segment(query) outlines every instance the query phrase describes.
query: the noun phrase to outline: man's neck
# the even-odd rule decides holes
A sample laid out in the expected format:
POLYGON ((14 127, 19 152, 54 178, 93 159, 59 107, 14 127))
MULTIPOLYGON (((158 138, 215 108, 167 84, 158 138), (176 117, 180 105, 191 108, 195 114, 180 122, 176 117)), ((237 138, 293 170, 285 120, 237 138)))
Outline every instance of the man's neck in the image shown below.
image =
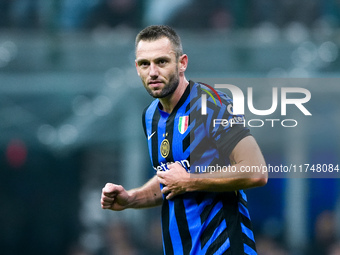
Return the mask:
POLYGON ((170 114, 173 110, 177 104, 184 93, 189 83, 185 78, 184 76, 182 80, 181 78, 179 84, 174 93, 173 93, 167 97, 164 98, 160 98, 159 100, 163 108, 161 109, 164 111, 170 114))

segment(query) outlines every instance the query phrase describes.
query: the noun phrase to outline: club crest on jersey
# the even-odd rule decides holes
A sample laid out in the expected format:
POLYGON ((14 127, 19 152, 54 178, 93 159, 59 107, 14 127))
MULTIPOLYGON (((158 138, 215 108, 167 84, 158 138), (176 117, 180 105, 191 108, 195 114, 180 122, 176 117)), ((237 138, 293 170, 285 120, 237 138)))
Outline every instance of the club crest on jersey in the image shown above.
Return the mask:
POLYGON ((189 118, 189 116, 181 116, 179 119, 178 129, 181 134, 184 134, 188 128, 189 118))
POLYGON ((164 159, 165 158, 169 155, 170 149, 170 144, 168 140, 166 139, 164 139, 161 144, 160 149, 161 155, 164 159))

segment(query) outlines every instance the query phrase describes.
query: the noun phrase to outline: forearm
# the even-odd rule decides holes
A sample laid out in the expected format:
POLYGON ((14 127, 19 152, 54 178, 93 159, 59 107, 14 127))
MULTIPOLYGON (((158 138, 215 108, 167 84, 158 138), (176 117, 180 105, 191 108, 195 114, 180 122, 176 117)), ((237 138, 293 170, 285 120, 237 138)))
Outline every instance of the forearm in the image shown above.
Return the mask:
POLYGON ((230 161, 235 163, 230 166, 220 167, 218 171, 195 174, 196 173, 190 174, 189 183, 189 189, 196 190, 214 191, 217 192, 231 191, 262 186, 267 183, 268 173, 264 171, 263 167, 266 165, 263 155, 252 137, 248 137, 240 142, 237 147, 237 150, 234 150, 230 156, 230 161))
POLYGON ((168 164, 169 171, 158 171, 157 173, 158 181, 164 185, 161 193, 166 194, 166 199, 170 199, 179 194, 196 191, 221 192, 234 191, 242 189, 246 189, 265 185, 267 182, 267 173, 258 172, 244 171, 247 167, 251 169, 255 168, 260 169, 265 165, 265 161, 261 152, 253 137, 248 136, 240 141, 229 156, 230 162, 234 162, 231 169, 227 167, 226 171, 222 170, 213 172, 205 173, 200 172, 195 174, 191 168, 192 173, 188 173, 179 163, 168 164))
POLYGON ((260 176, 259 174, 250 175, 236 170, 241 168, 246 162, 233 165, 233 168, 237 171, 228 173, 226 172, 202 173, 192 174, 187 172, 179 163, 169 164, 169 171, 161 171, 157 172, 158 179, 164 186, 161 192, 166 195, 166 199, 170 199, 179 194, 196 191, 219 192, 223 192, 234 191, 242 189, 246 189, 259 186, 263 186, 267 181, 267 175, 265 174, 260 176))
POLYGON ((145 184, 141 187, 134 189, 128 191, 129 197, 129 202, 127 206, 127 208, 132 208, 136 209, 143 208, 148 208, 158 206, 162 204, 163 199, 162 194, 160 190, 160 185, 156 176, 151 179, 145 184))
MULTIPOLYGON (((200 191, 219 192, 236 191, 234 190, 247 189, 262 186, 266 184, 267 180, 267 172, 250 172, 245 170, 250 168, 249 167, 241 163, 227 167, 220 169, 222 170, 206 173, 194 173, 190 174, 187 185, 187 191, 200 191)), ((260 169, 263 165, 259 164, 256 169, 260 169)))

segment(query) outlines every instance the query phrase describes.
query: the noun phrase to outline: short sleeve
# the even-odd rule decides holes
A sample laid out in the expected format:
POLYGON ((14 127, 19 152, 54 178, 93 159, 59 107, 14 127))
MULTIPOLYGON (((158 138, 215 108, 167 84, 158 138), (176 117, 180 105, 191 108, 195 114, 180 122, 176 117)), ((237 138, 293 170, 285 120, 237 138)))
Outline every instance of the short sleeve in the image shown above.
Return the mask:
POLYGON ((232 115, 232 99, 223 93, 219 93, 223 105, 211 105, 213 115, 207 117, 209 132, 212 141, 220 152, 229 157, 232 151, 238 143, 241 140, 245 137, 251 135, 249 129, 245 125, 245 120, 244 115, 232 115))

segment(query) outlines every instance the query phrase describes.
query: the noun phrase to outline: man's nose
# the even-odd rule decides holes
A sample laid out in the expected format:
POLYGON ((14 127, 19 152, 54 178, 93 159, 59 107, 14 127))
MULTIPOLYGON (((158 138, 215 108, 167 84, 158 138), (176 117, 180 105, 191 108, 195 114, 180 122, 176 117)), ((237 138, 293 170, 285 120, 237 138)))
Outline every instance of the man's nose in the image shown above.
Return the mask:
POLYGON ((159 71, 157 65, 156 65, 153 63, 151 63, 150 66, 150 70, 149 75, 152 77, 157 77, 159 75, 159 71))

